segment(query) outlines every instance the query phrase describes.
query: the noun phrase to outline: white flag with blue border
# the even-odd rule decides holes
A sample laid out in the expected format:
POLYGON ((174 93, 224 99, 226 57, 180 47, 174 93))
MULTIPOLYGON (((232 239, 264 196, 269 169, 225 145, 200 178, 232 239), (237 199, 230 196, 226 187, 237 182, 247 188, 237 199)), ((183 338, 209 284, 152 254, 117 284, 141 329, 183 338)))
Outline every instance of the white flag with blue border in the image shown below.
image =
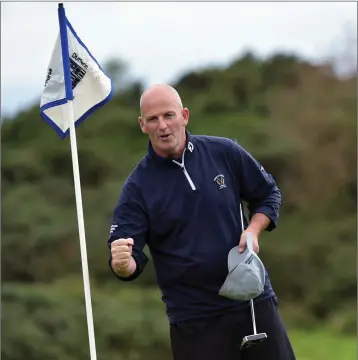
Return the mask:
POLYGON ((42 117, 48 124, 52 126, 59 136, 63 139, 69 134, 69 119, 64 117, 63 110, 64 105, 70 100, 72 101, 74 120, 76 127, 97 109, 105 104, 112 97, 112 85, 111 80, 105 73, 97 61, 76 33, 67 18, 62 4, 59 4, 58 14, 59 18, 60 30, 47 71, 44 89, 41 96, 40 111, 42 117))

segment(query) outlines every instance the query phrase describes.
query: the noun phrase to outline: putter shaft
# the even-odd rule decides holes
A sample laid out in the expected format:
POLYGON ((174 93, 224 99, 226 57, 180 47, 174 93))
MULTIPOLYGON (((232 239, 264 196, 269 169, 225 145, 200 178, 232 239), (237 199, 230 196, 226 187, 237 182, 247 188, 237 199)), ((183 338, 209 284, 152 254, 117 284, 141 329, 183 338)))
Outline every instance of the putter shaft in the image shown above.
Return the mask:
POLYGON ((253 299, 250 300, 251 312, 253 327, 254 335, 258 334, 257 333, 256 326, 255 314, 254 309, 253 299))

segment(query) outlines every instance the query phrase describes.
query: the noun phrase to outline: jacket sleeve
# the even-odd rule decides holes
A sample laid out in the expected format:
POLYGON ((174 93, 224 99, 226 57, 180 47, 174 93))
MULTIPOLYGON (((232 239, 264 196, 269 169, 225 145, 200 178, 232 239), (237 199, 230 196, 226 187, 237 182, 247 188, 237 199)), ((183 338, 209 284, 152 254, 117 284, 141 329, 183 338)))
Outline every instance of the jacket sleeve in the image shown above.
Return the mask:
POLYGON ((137 278, 143 271, 148 261, 148 259, 143 250, 146 243, 146 239, 148 231, 148 221, 143 202, 139 191, 134 183, 127 181, 124 185, 121 192, 114 210, 112 222, 110 229, 110 234, 107 242, 110 250, 111 248, 111 242, 120 238, 133 238, 134 242, 132 250, 132 256, 136 263, 136 270, 132 275, 126 278, 122 278, 115 273, 111 265, 112 258, 110 253, 109 264, 110 268, 117 278, 124 281, 131 281, 137 278))
POLYGON ((255 213, 262 213, 269 217, 271 221, 266 230, 271 231, 276 228, 282 199, 280 191, 272 175, 268 173, 258 161, 247 151, 237 143, 233 142, 233 151, 235 166, 235 172, 238 180, 241 198, 248 203, 249 215, 250 220, 255 213))

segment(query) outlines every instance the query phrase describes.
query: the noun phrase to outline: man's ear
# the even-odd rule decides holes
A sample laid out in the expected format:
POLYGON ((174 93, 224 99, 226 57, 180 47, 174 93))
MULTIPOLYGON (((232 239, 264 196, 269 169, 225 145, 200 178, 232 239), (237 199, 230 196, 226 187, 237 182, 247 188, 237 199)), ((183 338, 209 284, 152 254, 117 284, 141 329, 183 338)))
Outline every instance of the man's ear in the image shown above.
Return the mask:
POLYGON ((183 108, 182 113, 182 114, 184 121, 183 126, 187 126, 189 119, 189 112, 188 108, 183 108))
POLYGON ((138 121, 142 132, 145 133, 146 133, 145 128, 145 122, 143 118, 142 117, 138 117, 138 121))

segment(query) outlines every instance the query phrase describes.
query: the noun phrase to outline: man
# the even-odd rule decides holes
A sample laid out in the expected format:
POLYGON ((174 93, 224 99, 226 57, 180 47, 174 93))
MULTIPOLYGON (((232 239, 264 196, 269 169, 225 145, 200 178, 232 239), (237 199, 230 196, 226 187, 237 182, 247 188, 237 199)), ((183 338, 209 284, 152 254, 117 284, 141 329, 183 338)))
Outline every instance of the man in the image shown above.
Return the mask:
POLYGON ((253 333, 249 302, 232 300, 217 294, 228 275, 227 258, 229 251, 239 244, 241 253, 245 248, 247 232, 253 233, 253 249, 259 251, 258 237, 263 230, 272 231, 276 226, 282 197, 274 180, 250 154, 233 140, 209 136, 193 136, 186 129, 189 118, 189 110, 184 108, 177 92, 169 86, 160 84, 151 87, 144 92, 140 101, 141 115, 139 119, 140 128, 149 138, 148 152, 125 181, 115 209, 108 243, 111 249, 110 266, 115 275, 123 281, 132 281, 142 273, 148 260, 143 251, 145 244, 149 247, 155 267, 158 285, 161 290, 169 319, 171 343, 174 360, 291 360, 295 358, 278 310, 276 297, 267 274, 264 292, 254 300, 258 332, 266 332, 268 339, 240 352, 240 346, 242 338, 253 333), (242 229, 240 218, 240 205, 243 200, 249 204, 250 224, 245 223, 246 230, 242 229))

